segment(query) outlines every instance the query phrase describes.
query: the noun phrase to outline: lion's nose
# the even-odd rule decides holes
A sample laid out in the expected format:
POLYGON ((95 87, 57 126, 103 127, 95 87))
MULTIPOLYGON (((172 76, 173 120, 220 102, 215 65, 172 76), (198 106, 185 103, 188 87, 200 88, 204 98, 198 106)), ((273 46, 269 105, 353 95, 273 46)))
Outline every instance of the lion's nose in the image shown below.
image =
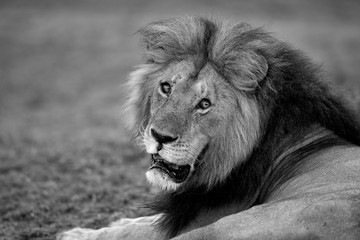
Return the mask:
POLYGON ((151 133, 152 135, 159 144, 163 144, 170 143, 176 141, 178 137, 175 137, 167 135, 160 133, 157 131, 153 129, 151 129, 151 133))

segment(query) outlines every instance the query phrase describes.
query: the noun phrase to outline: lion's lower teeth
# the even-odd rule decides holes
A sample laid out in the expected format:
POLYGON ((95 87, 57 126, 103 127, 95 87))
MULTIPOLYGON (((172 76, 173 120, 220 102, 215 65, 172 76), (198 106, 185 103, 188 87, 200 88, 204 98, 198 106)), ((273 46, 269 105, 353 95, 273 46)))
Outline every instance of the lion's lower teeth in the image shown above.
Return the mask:
POLYGON ((175 182, 182 182, 185 180, 189 173, 190 169, 190 165, 179 165, 168 162, 164 159, 162 159, 159 155, 155 154, 157 155, 152 155, 152 163, 150 167, 150 169, 152 169, 156 168, 161 170, 168 174, 175 182))

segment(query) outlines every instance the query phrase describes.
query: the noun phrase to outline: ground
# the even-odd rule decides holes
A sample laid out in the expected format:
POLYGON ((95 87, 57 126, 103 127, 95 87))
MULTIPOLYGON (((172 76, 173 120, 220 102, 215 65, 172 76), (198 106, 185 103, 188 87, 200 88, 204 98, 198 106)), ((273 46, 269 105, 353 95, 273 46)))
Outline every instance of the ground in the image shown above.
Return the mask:
POLYGON ((128 74, 142 60, 135 32, 146 23, 160 18, 194 14, 248 22, 256 26, 262 26, 279 38, 308 53, 324 70, 324 76, 335 83, 337 89, 343 91, 353 105, 360 111, 360 14, 360 3, 356 1, 319 0, 315 1, 258 0, 254 1, 147 1, 143 0, 129 1, 104 0, 24 1, 4 1, 0 1, 0 239, 8 240, 43 239, 53 239, 57 232, 77 226, 96 228, 102 227, 121 217, 134 217, 146 214, 148 210, 143 207, 147 197, 155 192, 146 182, 144 174, 148 164, 147 157, 133 142, 125 129, 121 109, 124 98, 123 84, 128 74))

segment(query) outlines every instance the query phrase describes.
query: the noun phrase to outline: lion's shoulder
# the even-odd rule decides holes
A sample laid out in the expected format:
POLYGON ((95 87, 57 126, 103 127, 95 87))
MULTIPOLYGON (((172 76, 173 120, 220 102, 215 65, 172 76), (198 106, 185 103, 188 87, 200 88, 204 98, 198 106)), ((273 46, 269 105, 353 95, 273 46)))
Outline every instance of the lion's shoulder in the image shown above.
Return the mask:
POLYGON ((276 201, 290 197, 295 198, 304 198, 311 197, 315 195, 332 197, 335 195, 339 196, 344 199, 360 193, 360 147, 353 145, 344 145, 340 146, 334 146, 318 152, 310 156, 303 160, 301 165, 298 166, 297 173, 281 185, 276 188, 267 201, 276 201))

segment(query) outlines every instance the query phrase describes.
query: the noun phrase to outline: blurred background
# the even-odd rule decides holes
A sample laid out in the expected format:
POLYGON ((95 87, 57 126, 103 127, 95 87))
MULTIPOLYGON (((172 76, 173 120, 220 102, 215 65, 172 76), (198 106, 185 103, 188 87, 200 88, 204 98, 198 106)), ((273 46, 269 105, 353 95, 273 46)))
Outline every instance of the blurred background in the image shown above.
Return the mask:
POLYGON ((159 19, 185 15, 199 15, 247 22, 255 26, 262 26, 280 39, 289 42, 296 48, 303 50, 323 68, 325 76, 337 86, 360 112, 360 1, 356 0, 251 0, 172 1, 134 0, 129 1, 115 0, 34 0, 28 1, 0 0, 0 239, 53 239, 56 232, 77 226, 99 228, 120 217, 134 217, 148 213, 142 206, 147 195, 153 191, 146 183, 144 173, 148 163, 145 156, 130 139, 121 120, 121 107, 124 98, 121 86, 128 74, 142 59, 135 32, 146 23, 159 19))

